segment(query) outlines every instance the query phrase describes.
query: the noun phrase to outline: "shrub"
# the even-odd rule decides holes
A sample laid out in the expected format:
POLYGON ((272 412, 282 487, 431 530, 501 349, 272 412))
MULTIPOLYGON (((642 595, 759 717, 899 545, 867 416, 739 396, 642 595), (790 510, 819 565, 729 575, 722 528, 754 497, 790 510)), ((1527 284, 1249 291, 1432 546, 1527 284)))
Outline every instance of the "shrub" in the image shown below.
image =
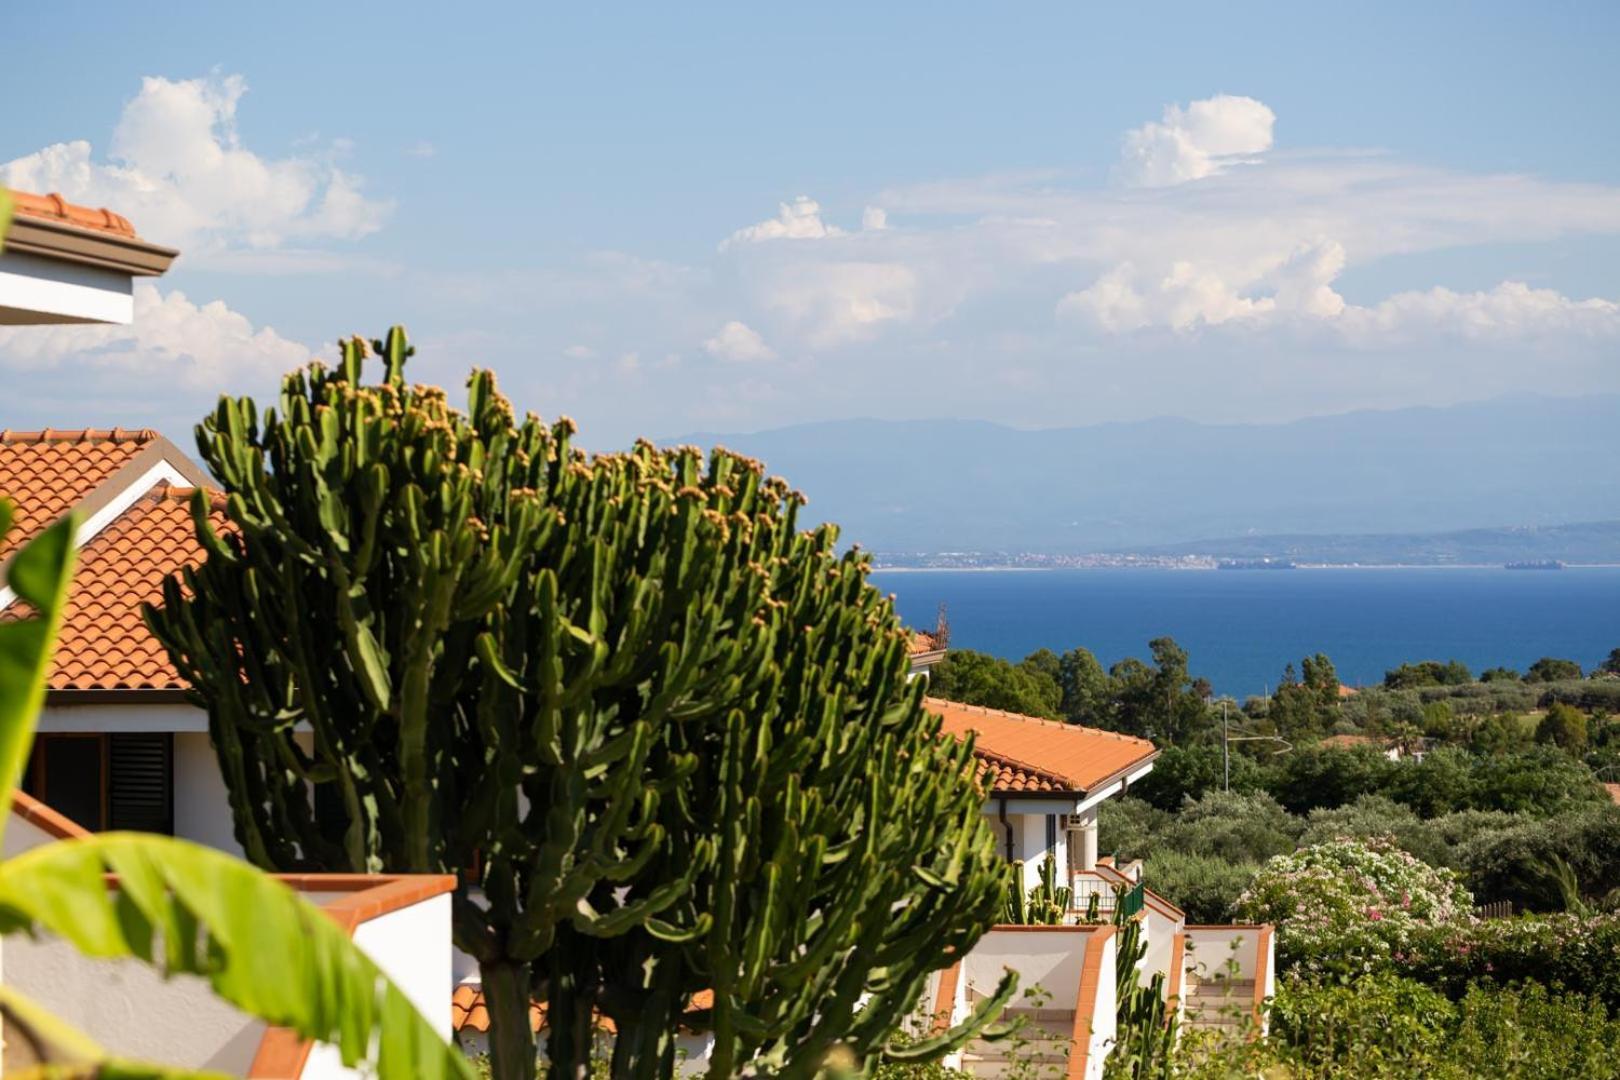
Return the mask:
MULTIPOLYGON (((1159 808, 1170 811, 1178 810, 1186 798, 1197 798, 1210 791, 1220 791, 1223 786, 1223 761, 1220 745, 1164 747, 1150 774, 1132 787, 1133 794, 1159 808)), ((1250 792, 1265 790, 1275 782, 1267 769, 1245 754, 1232 751, 1229 762, 1231 791, 1250 792)))
POLYGON ((1470 986, 1480 982, 1511 984, 1538 982, 1596 998, 1612 1009, 1620 1007, 1620 915, 1585 916, 1556 914, 1481 920, 1468 920, 1425 928, 1413 936, 1407 948, 1391 956, 1404 972, 1458 997, 1470 986))
POLYGON ((1574 752, 1584 750, 1588 742, 1588 725, 1586 715, 1577 708, 1564 702, 1554 701, 1537 727, 1535 738, 1538 743, 1554 745, 1563 750, 1574 752))
POLYGON ((1540 696, 1539 703, 1545 706, 1557 702, 1563 702, 1584 710, 1606 715, 1620 714, 1620 679, 1607 677, 1571 682, 1561 683, 1547 687, 1540 696))
POLYGON ((1174 815, 1133 795, 1104 801, 1098 809, 1099 850, 1125 859, 1145 857, 1152 851, 1157 833, 1174 820, 1174 815))
POLYGON ((1549 657, 1543 657, 1534 662, 1526 671, 1525 680, 1531 682, 1551 682, 1581 678, 1583 673, 1579 664, 1572 660, 1549 657))
POLYGON ((1451 923, 1471 914, 1473 900, 1454 872, 1432 867, 1385 841, 1334 840, 1269 860, 1234 904, 1233 910, 1240 920, 1276 924, 1279 961, 1283 966, 1302 965, 1309 970, 1349 974, 1383 968, 1395 953, 1411 949, 1414 937, 1425 928, 1451 923))
POLYGON ((1146 861, 1145 879, 1152 889, 1183 909, 1190 923, 1225 922, 1230 916, 1233 904, 1253 880, 1261 865, 1253 860, 1235 861, 1215 856, 1164 850, 1146 861))
POLYGON ((1356 747, 1347 749, 1307 749, 1287 755, 1270 790, 1280 803, 1292 813, 1302 814, 1319 807, 1337 807, 1353 801, 1363 795, 1383 791, 1390 786, 1399 769, 1410 766, 1388 760, 1377 748, 1356 747))
POLYGON ((1524 819, 1508 827, 1480 833, 1464 845, 1458 855, 1469 885, 1482 900, 1511 900, 1517 907, 1535 910, 1560 910, 1564 898, 1550 871, 1556 859, 1569 867, 1586 898, 1600 901, 1620 890, 1620 807, 1596 806, 1579 812, 1542 819, 1524 819))
POLYGON ((1236 862, 1256 862, 1294 850, 1301 824, 1266 793, 1243 794, 1212 791, 1197 799, 1187 799, 1180 812, 1156 835, 1150 855, 1171 851, 1188 854, 1213 856, 1236 862))
POLYGON ((1273 1036, 1290 1062, 1314 1073, 1331 1074, 1346 1066, 1357 1068, 1359 1075, 1397 1064, 1409 1069, 1412 1064, 1441 1056, 1456 1018, 1456 1007, 1442 994, 1413 980, 1384 973, 1345 983, 1334 981, 1314 982, 1285 980, 1272 1006, 1273 1036))
MULTIPOLYGON (((1386 974, 1349 983, 1284 982, 1273 1008, 1274 1034, 1267 1047, 1270 1060, 1240 1075, 1286 1075, 1297 1077, 1422 1077, 1426 1080, 1470 1080, 1484 1076, 1553 1080, 1620 1076, 1620 1026, 1602 1002, 1586 995, 1555 992, 1534 982, 1521 987, 1472 985, 1454 1002, 1413 980, 1386 974), (1266 1072, 1267 1065, 1283 1067, 1286 1071, 1266 1072)), ((1253 1059, 1252 1050, 1236 1050, 1234 1056, 1253 1059)), ((1238 1075, 1206 1072, 1203 1076, 1238 1075)))
POLYGON ((1337 808, 1312 810, 1298 844, 1310 846, 1342 838, 1364 840, 1387 839, 1401 849, 1434 866, 1454 866, 1455 852, 1433 823, 1421 819, 1409 808, 1380 795, 1364 795, 1351 804, 1337 808))

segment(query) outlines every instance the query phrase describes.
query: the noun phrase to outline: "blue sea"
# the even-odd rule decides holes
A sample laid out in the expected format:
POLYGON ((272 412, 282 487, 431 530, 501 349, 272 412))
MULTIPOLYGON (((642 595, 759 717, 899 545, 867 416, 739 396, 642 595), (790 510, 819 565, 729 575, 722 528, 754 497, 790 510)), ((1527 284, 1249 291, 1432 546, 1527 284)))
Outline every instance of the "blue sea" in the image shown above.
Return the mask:
POLYGON ((1149 657, 1148 640, 1167 634, 1189 652, 1192 674, 1210 679, 1217 692, 1241 697, 1265 692, 1276 685, 1286 664, 1320 651, 1332 658, 1342 682, 1357 686, 1381 681, 1384 671, 1405 661, 1458 659, 1476 672, 1499 664, 1522 670, 1542 655, 1575 659, 1589 670, 1620 644, 1620 566, 1540 571, 1470 568, 1329 569, 1202 571, 1135 569, 1004 571, 876 571, 873 583, 896 596, 900 614, 913 628, 933 628, 940 603, 947 604, 952 647, 970 648, 1016 660, 1043 646, 1058 652, 1080 645, 1090 649, 1106 666, 1128 656, 1149 657))

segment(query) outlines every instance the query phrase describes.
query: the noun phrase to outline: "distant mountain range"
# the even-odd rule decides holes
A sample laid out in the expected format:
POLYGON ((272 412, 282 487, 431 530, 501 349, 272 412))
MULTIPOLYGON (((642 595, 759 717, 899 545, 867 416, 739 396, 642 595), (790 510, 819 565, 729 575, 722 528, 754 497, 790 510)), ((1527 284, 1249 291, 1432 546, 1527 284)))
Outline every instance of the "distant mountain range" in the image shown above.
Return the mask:
POLYGON ((1277 424, 1210 424, 1170 419, 1027 431, 978 420, 890 421, 865 419, 807 424, 748 434, 692 434, 668 442, 719 443, 761 459, 808 495, 810 517, 842 523, 845 539, 881 552, 1011 551, 1057 553, 1186 550, 1218 542, 1213 554, 1235 557, 1340 550, 1354 537, 1393 551, 1451 549, 1493 553, 1479 561, 1550 557, 1579 561, 1620 561, 1613 522, 1620 519, 1620 394, 1569 398, 1527 396, 1447 407, 1354 412, 1277 424))

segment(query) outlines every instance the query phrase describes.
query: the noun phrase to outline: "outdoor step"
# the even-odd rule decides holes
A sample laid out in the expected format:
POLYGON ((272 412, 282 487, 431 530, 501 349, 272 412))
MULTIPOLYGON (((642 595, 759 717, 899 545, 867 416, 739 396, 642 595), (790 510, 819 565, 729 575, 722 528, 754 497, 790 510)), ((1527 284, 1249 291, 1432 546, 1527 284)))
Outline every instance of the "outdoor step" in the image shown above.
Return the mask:
POLYGON ((1027 1077, 1061 1077, 1066 1074, 1068 1065, 1068 1053, 1035 1055, 1025 1050, 1013 1055, 980 1055, 965 1051, 961 1056, 961 1068, 965 1072, 978 1077, 997 1078, 1012 1075, 1027 1077))
POLYGON ((1023 1059, 1043 1059, 1066 1060, 1072 1044, 1069 1038, 1058 1039, 1026 1040, 1020 1043, 1015 1037, 995 1043, 978 1040, 972 1040, 964 1046, 963 1054, 976 1059, 998 1059, 1012 1057, 1023 1059))

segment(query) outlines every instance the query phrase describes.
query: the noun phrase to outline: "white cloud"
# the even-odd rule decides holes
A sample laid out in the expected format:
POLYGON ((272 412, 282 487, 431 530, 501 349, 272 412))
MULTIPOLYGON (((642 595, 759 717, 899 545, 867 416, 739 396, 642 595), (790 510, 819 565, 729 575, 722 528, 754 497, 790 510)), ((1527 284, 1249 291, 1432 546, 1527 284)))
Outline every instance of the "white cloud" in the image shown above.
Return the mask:
POLYGON ((1254 98, 1222 94, 1184 106, 1167 105, 1161 122, 1150 122, 1126 134, 1118 174, 1125 183, 1137 186, 1168 186, 1213 175, 1236 163, 1248 160, 1272 147, 1275 116, 1271 109, 1254 98))
POLYGON ((820 204, 807 196, 800 195, 790 203, 780 203, 778 216, 738 230, 720 245, 722 250, 733 245, 785 239, 790 240, 821 239, 843 235, 845 231, 822 220, 820 204))
POLYGON ((715 358, 732 362, 755 362, 773 359, 776 354, 765 342, 761 335, 743 322, 733 320, 725 323, 714 335, 703 342, 704 351, 715 358))
POLYGON ((882 207, 868 206, 863 209, 862 220, 862 231, 881 231, 888 229, 887 213, 882 207))
POLYGON ((919 280, 917 272, 905 263, 852 260, 830 260, 782 266, 765 272, 755 285, 757 301, 807 339, 812 346, 823 347, 870 339, 884 325, 909 323, 917 314, 919 280))
POLYGON ((437 149, 434 143, 425 139, 418 141, 407 148, 406 155, 419 158, 431 158, 436 156, 437 149))
POLYGON ((198 306, 179 291, 162 292, 150 282, 138 282, 134 294, 134 322, 129 325, 36 326, 0 328, 0 368, 17 372, 68 371, 78 380, 91 373, 126 376, 154 389, 214 391, 272 377, 309 361, 310 350, 267 327, 255 328, 245 316, 216 301, 198 306))
POLYGON ((243 78, 234 75, 185 80, 145 77, 138 94, 125 105, 104 161, 95 161, 90 142, 79 140, 54 144, 0 166, 0 182, 31 192, 59 192, 72 201, 109 207, 131 219, 145 238, 181 248, 193 260, 229 251, 274 249, 289 243, 361 237, 379 229, 391 210, 391 203, 365 197, 361 178, 338 168, 329 158, 345 148, 336 140, 326 153, 266 158, 242 146, 236 128, 237 107, 247 87, 243 78))
POLYGON ((1610 339, 1620 337, 1620 303, 1602 298, 1575 300, 1549 289, 1535 289, 1523 282, 1505 281, 1489 291, 1457 292, 1443 287, 1397 293, 1372 306, 1346 308, 1343 330, 1352 343, 1372 345, 1415 339, 1439 331, 1481 344, 1547 336, 1610 339))

